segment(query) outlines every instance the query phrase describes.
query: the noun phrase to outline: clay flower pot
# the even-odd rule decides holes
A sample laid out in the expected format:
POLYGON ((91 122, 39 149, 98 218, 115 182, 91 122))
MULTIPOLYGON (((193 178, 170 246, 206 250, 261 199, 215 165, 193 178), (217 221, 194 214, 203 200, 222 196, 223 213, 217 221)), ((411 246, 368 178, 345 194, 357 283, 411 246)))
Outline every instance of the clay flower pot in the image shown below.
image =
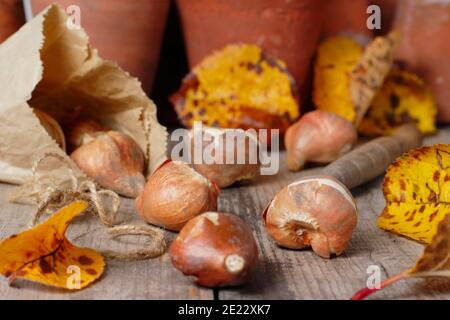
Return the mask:
POLYGON ((381 13, 381 30, 375 30, 375 34, 379 35, 388 33, 391 29, 395 18, 397 6, 397 4, 401 2, 402 1, 396 0, 370 0, 370 4, 378 5, 380 7, 381 13))
POLYGON ((20 28, 23 24, 25 22, 24 13, 21 0, 0 0, 0 43, 1 43, 20 28))
POLYGON ((402 34, 402 41, 398 49, 396 58, 405 65, 406 68, 417 73, 426 80, 432 91, 436 99, 439 111, 438 118, 438 122, 443 122, 450 123, 450 39, 450 1, 442 1, 415 0, 417 1, 399 1, 398 4, 396 18, 394 24, 394 29, 398 29, 402 34))
POLYGON ((207 55, 232 43, 251 43, 260 46, 272 56, 283 60, 299 86, 304 88, 311 61, 319 39, 322 19, 321 10, 321 0, 255 0, 251 1, 235 0, 218 1, 214 0, 177 0, 186 44, 189 63, 191 68, 197 64, 207 55))
POLYGON ((324 38, 332 36, 341 35, 349 36, 365 46, 371 39, 373 34, 372 31, 367 28, 367 23, 368 13, 367 15, 368 0, 328 0, 323 5, 323 9, 324 17, 322 31, 322 37, 324 38))
MULTIPOLYGON (((103 58, 117 62, 121 67, 132 75, 138 77, 142 83, 145 91, 149 94, 151 89, 158 64, 161 44, 164 32, 170 1, 166 0, 135 0, 131 1, 117 0, 60 0, 56 2, 65 8, 71 5, 78 5, 81 10, 81 24, 89 36, 92 45, 97 48, 103 58)), ((35 15, 47 6, 55 2, 54 0, 32 0, 32 5, 35 15)))

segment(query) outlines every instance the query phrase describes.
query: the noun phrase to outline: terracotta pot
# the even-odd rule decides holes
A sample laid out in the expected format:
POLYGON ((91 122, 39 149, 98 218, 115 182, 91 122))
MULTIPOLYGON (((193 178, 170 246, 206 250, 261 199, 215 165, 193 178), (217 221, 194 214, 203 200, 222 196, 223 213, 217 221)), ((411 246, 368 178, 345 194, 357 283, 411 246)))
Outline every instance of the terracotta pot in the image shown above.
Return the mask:
POLYGON ((25 20, 24 16, 24 12, 21 0, 0 0, 0 43, 1 43, 20 28, 23 24, 25 20))
POLYGON ((367 28, 367 20, 368 16, 367 12, 368 0, 328 0, 323 6, 324 20, 322 30, 322 37, 325 38, 330 36, 341 35, 350 36, 362 44, 366 44, 372 39, 373 32, 367 28))
POLYGON ((170 0, 135 0, 131 1, 117 0, 32 0, 33 9, 35 13, 39 12, 47 6, 55 2, 66 8, 71 5, 78 5, 81 10, 81 24, 89 36, 92 45, 99 50, 100 55, 104 58, 118 62, 121 67, 132 75, 138 77, 143 84, 144 90, 149 94, 153 83, 158 64, 161 44, 165 28, 166 21, 170 0))
POLYGON ((189 71, 180 21, 176 6, 172 5, 169 10, 167 25, 162 45, 159 64, 151 96, 158 107, 158 120, 164 125, 168 127, 176 127, 180 125, 177 115, 168 97, 178 90, 180 85, 180 81, 189 71))
POLYGON ((450 9, 450 2, 442 0, 438 1, 423 0, 407 1, 403 0, 398 2, 398 6, 394 28, 401 31, 403 38, 397 53, 397 59, 404 64, 407 69, 417 73, 426 80, 432 91, 436 99, 439 108, 438 121, 443 122, 450 123, 450 9))
POLYGON ((396 12, 397 4, 403 0, 369 0, 370 4, 378 5, 380 7, 381 13, 381 30, 375 30, 375 34, 380 35, 388 33, 391 29, 394 21, 396 12))
POLYGON ((181 18, 190 67, 195 66, 207 55, 213 51, 224 47, 228 44, 241 42, 257 44, 273 56, 286 62, 289 70, 299 86, 304 88, 311 61, 319 39, 322 19, 321 8, 321 0, 255 0, 251 1, 235 0, 218 1, 214 0, 177 0, 181 18))

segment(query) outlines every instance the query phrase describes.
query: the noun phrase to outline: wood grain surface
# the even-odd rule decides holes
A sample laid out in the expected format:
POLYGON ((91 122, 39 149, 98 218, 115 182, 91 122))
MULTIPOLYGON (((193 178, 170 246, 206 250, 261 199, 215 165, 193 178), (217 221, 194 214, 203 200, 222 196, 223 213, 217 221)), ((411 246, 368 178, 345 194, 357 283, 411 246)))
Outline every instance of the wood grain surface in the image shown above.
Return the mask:
MULTIPOLYGON (((107 269, 101 280, 84 290, 73 293, 19 280, 15 287, 9 287, 6 278, 0 278, 0 299, 221 299, 349 299, 355 291, 365 286, 367 278, 367 268, 372 265, 379 266, 383 279, 396 274, 412 266, 424 247, 410 240, 377 229, 376 220, 385 204, 381 190, 381 177, 352 191, 356 199, 359 212, 358 227, 349 246, 342 256, 328 260, 322 259, 309 250, 294 251, 279 248, 266 235, 260 215, 262 211, 277 191, 287 184, 303 176, 320 172, 320 168, 312 168, 295 174, 288 172, 284 164, 285 156, 283 152, 280 157, 282 165, 280 173, 276 176, 263 177, 251 185, 233 188, 222 191, 219 203, 221 211, 236 213, 251 225, 260 248, 260 262, 257 273, 251 282, 242 287, 213 290, 198 287, 171 266, 168 254, 153 260, 133 262, 108 261, 107 269)), ((450 280, 442 279, 425 280, 409 278, 373 295, 371 299, 450 299, 450 280)), ((77 220, 69 230, 69 236, 77 245, 103 249, 107 248, 125 250, 138 245, 145 245, 145 239, 124 238, 119 241, 110 239, 95 217, 87 216, 77 220)), ((12 204, 7 201, 8 193, 14 186, 2 184, 0 188, 0 239, 26 229, 34 207, 12 204)), ((140 223, 131 200, 123 199, 120 214, 121 221, 140 223)), ((450 143, 450 128, 444 128, 436 135, 426 139, 425 144, 450 143)), ((174 233, 166 232, 168 244, 174 238, 174 233)))

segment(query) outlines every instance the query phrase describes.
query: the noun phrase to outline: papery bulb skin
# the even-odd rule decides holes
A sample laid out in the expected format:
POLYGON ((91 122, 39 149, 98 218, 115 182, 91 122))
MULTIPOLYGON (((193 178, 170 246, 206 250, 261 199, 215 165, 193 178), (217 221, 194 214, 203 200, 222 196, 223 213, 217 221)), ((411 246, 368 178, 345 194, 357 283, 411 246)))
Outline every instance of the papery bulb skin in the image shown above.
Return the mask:
POLYGON ((132 138, 125 134, 115 131, 109 131, 96 134, 93 140, 79 147, 71 154, 71 158, 84 173, 96 181, 102 187, 114 191, 123 196, 132 198, 136 198, 142 192, 145 182, 145 178, 143 174, 145 161, 144 153, 140 147, 132 138))
POLYGON ((358 137, 357 132, 352 123, 337 114, 319 110, 318 110, 306 114, 288 129, 285 136, 285 144, 287 151, 288 170, 295 171, 301 170, 307 162, 312 162, 325 164, 333 161, 351 150, 358 137))
POLYGON ((179 161, 169 161, 164 164, 153 173, 148 180, 142 192, 136 200, 136 208, 141 217, 147 222, 174 231, 178 231, 191 219, 200 214, 208 211, 217 210, 217 201, 219 190, 215 184, 197 172, 186 163, 179 161))
POLYGON ((39 120, 41 124, 47 132, 54 140, 59 146, 62 150, 66 151, 66 142, 63 130, 62 129, 58 122, 52 117, 48 114, 38 109, 33 109, 33 111, 36 116, 39 120))
POLYGON ((282 247, 293 249, 300 249, 311 247, 315 253, 324 258, 329 258, 333 255, 340 255, 346 248, 357 225, 357 208, 354 200, 349 190, 342 184, 334 178, 322 176, 313 176, 304 178, 287 186, 277 193, 263 214, 266 230, 273 240, 282 247))
POLYGON ((90 119, 80 119, 71 124, 67 131, 67 137, 68 145, 70 150, 74 150, 82 145, 90 142, 94 139, 96 134, 108 131, 108 129, 99 123, 94 120, 90 119))
POLYGON ((170 251, 172 264, 186 275, 196 277, 196 283, 202 286, 209 287, 236 286, 248 282, 256 268, 258 260, 258 252, 257 245, 250 228, 241 218, 233 214, 213 212, 207 212, 192 219, 186 224, 172 244, 170 251))
POLYGON ((218 161, 210 164, 203 161, 199 164, 192 161, 192 167, 198 172, 210 180, 215 182, 219 188, 225 188, 233 185, 237 183, 248 183, 260 176, 260 171, 261 165, 258 152, 260 146, 258 142, 257 137, 243 130, 223 129, 206 127, 201 130, 200 135, 193 128, 190 133, 192 155, 196 152, 216 156, 218 161), (227 136, 231 134, 234 136, 233 144, 227 145, 227 136), (202 139, 197 145, 201 146, 200 150, 195 150, 196 146, 195 139, 202 139))

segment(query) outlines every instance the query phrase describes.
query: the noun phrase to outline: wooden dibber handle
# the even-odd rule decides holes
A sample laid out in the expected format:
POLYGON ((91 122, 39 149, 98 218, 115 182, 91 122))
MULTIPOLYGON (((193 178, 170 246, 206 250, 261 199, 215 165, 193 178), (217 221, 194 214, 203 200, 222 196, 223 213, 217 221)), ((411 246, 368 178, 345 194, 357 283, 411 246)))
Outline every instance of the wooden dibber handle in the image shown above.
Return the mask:
POLYGON ((400 127, 390 136, 386 136, 375 139, 355 149, 324 168, 323 175, 331 176, 339 180, 350 189, 358 186, 384 173, 388 166, 397 158, 409 150, 421 146, 423 137, 414 124, 408 124, 400 127))

